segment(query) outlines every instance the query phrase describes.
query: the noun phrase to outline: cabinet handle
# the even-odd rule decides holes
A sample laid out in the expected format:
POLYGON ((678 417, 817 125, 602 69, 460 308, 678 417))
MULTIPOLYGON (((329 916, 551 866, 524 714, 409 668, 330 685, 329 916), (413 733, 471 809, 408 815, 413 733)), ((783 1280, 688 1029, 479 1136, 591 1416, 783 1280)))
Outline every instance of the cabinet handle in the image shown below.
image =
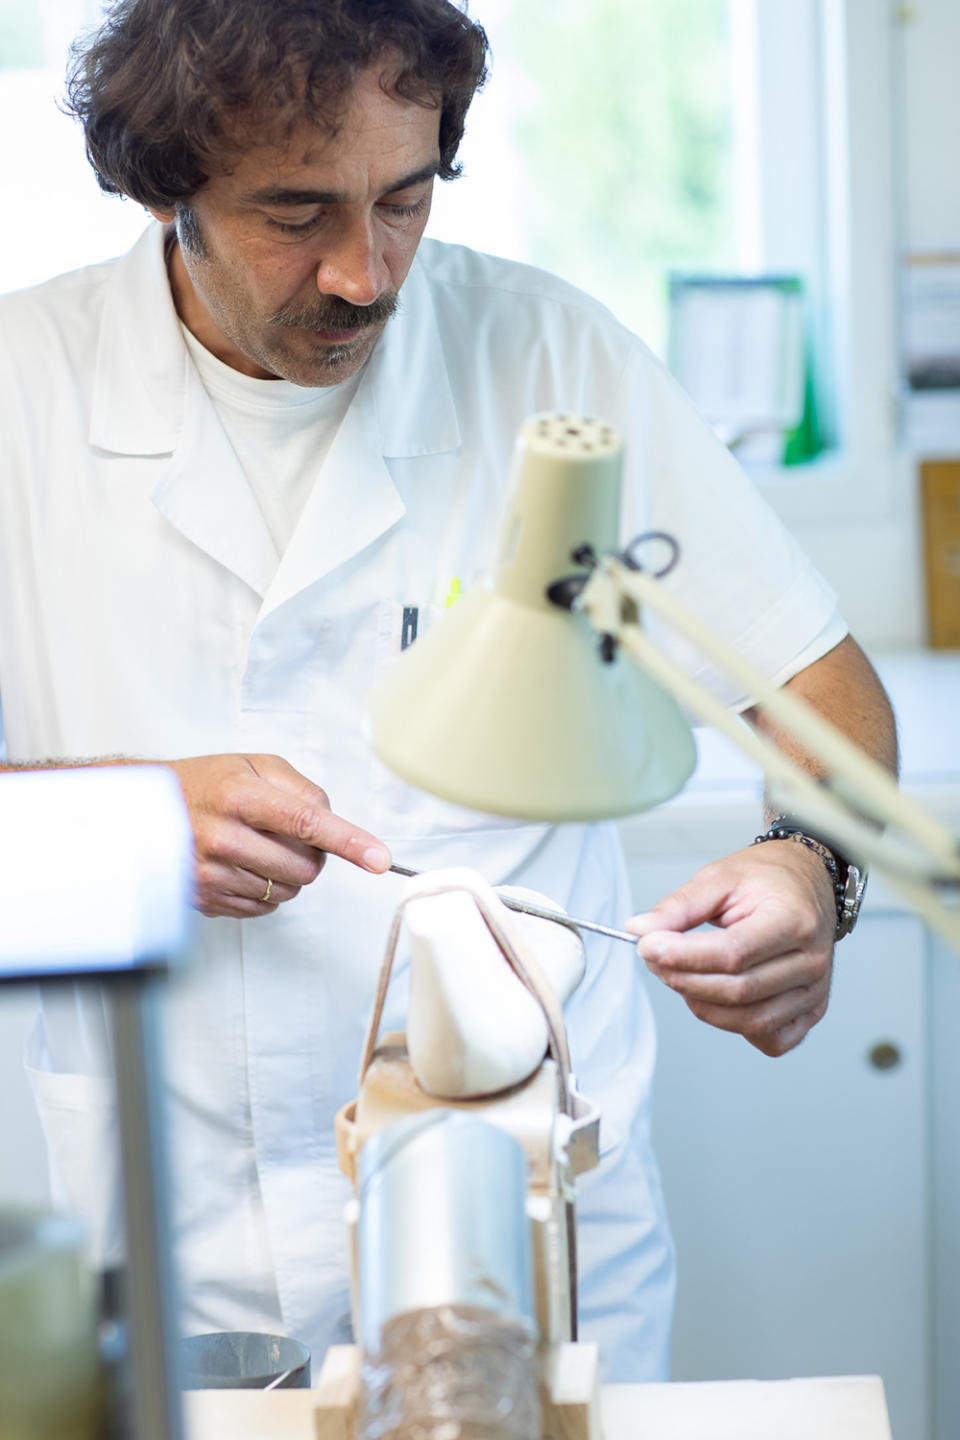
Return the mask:
POLYGON ((884 1071, 897 1068, 901 1063, 903 1057, 900 1048, 892 1042, 884 1041, 873 1045, 868 1053, 868 1060, 871 1066, 877 1070, 884 1071))

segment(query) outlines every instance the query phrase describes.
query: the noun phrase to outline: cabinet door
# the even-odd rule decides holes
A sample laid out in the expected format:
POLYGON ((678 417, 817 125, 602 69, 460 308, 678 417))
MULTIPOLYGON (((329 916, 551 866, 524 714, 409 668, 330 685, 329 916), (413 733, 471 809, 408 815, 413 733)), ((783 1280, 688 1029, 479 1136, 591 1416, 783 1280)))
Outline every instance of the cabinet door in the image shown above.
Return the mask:
POLYGON ((934 1434, 937 1440, 956 1440, 960 1433, 960 956, 952 952, 943 941, 931 941, 929 978, 931 1057, 932 1217, 933 1233, 931 1246, 934 1330, 934 1434))
POLYGON ((925 935, 920 921, 897 914, 866 914, 856 932, 838 947, 833 995, 827 1017, 795 1052, 776 1060, 695 1020, 677 996, 650 978, 660 1034, 653 1126, 678 1253, 679 1278, 673 1373, 678 1380, 880 1373, 887 1389, 894 1435, 926 1440, 930 1433, 928 1384, 927 1131, 925 1120, 925 935))

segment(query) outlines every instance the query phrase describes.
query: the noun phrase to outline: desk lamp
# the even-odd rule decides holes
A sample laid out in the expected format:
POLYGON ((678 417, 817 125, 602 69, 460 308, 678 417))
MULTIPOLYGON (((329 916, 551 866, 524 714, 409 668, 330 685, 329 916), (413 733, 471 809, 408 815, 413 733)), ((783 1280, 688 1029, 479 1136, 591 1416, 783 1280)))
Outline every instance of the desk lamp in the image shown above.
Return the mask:
POLYGON ((679 791, 693 770, 696 749, 681 707, 723 732, 764 768, 777 807, 797 814, 860 865, 878 869, 922 917, 960 951, 960 911, 949 902, 960 890, 960 849, 951 831, 899 791, 889 774, 807 705, 773 684, 680 603, 662 579, 684 556, 671 536, 643 536, 617 551, 622 439, 615 429, 594 418, 546 413, 529 418, 519 432, 494 573, 469 591, 432 631, 403 653, 369 696, 366 721, 373 750, 402 779, 454 803, 507 816, 549 822, 612 818, 652 807, 679 791), (650 641, 643 624, 644 606, 731 677, 745 694, 824 767, 822 780, 808 775, 753 727, 743 722, 650 641), (643 558, 667 545, 668 566, 653 574, 643 558))
POLYGON ((192 834, 179 787, 172 772, 161 767, 117 766, 12 773, 0 778, 0 983, 98 980, 106 985, 111 1001, 126 1229, 129 1353, 133 1371, 132 1440, 179 1440, 182 1434, 166 1194, 166 1165, 159 1082, 157 991, 168 968, 185 952, 192 885, 192 834))

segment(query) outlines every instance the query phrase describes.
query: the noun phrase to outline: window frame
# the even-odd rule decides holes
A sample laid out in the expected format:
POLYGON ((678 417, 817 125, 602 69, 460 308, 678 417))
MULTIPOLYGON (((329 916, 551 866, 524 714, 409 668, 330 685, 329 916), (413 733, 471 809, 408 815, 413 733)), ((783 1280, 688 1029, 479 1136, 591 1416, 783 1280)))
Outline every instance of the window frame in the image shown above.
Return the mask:
POLYGON ((873 0, 779 0, 775 6, 752 0, 757 9, 757 64, 760 75, 762 145, 759 170, 765 268, 784 269, 805 246, 811 273, 821 394, 828 397, 827 423, 836 443, 819 458, 796 466, 751 467, 750 474, 785 521, 878 519, 892 511, 899 474, 895 203, 896 193, 894 26, 888 7, 873 0))

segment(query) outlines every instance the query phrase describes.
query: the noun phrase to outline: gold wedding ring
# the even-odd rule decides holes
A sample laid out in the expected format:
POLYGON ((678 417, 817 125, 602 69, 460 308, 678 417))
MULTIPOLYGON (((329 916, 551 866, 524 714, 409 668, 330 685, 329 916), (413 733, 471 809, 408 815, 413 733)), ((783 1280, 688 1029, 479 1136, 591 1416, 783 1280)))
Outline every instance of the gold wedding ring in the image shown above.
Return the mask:
POLYGON ((271 878, 268 877, 265 892, 261 899, 260 903, 264 904, 269 902, 272 894, 273 882, 271 878))

